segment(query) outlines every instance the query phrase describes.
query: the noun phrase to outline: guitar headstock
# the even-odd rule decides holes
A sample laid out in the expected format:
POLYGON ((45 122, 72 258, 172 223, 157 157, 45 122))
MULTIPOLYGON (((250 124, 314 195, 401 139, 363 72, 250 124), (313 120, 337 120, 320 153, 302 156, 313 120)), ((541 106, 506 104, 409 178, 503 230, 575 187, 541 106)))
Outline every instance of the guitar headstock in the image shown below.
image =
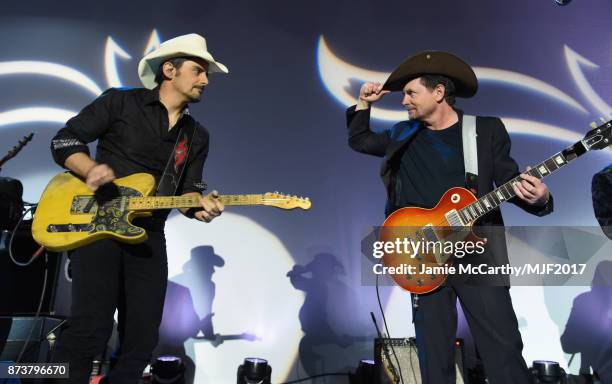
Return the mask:
POLYGON ((612 145, 612 120, 608 120, 610 121, 604 122, 598 126, 594 122, 595 127, 587 133, 582 141, 587 150, 594 150, 603 149, 611 145, 612 145))
POLYGON ((307 210, 311 208, 311 202, 309 198, 288 195, 277 192, 269 192, 264 194, 262 201, 263 205, 277 207, 283 209, 291 209, 300 208, 304 210, 307 210))
POLYGON ((262 340, 260 337, 255 334, 246 332, 240 335, 240 339, 248 341, 258 341, 262 340))

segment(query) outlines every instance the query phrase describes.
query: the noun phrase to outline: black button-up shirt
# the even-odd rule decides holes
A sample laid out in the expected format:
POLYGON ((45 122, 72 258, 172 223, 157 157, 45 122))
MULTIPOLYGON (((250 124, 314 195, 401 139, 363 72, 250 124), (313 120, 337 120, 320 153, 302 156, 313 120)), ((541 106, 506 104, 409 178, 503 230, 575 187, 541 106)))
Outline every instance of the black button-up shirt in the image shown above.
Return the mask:
POLYGON ((118 178, 141 172, 152 174, 158 184, 173 151, 181 126, 188 124, 195 124, 195 131, 184 172, 177 193, 200 192, 199 184, 201 180, 204 163, 208 153, 209 143, 208 131, 185 112, 172 129, 168 130, 168 111, 159 99, 159 89, 148 90, 143 88, 129 89, 119 89, 111 88, 86 107, 77 115, 69 120, 64 128, 59 131, 52 140, 51 149, 54 160, 63 167, 65 160, 74 153, 79 152, 90 153, 86 144, 98 139, 95 160, 99 163, 108 164, 113 170, 118 178))

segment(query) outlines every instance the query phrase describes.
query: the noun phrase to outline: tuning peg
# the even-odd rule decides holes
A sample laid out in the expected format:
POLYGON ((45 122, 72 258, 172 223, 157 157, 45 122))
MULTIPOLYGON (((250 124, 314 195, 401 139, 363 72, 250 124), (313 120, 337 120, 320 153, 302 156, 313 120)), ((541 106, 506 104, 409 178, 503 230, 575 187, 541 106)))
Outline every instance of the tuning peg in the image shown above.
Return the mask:
POLYGON ((598 125, 597 122, 594 121, 590 123, 590 127, 593 128, 597 128, 598 125))
POLYGON ((310 201, 310 198, 308 197, 304 198, 308 201, 310 201))

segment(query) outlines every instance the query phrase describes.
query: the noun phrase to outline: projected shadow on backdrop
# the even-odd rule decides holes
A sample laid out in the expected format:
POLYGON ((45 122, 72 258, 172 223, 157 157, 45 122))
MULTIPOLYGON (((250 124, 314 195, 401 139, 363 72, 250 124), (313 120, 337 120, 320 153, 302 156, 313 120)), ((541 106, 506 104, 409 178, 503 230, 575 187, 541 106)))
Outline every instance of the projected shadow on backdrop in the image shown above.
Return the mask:
MULTIPOLYGON (((180 19, 180 30, 202 32, 236 70, 211 90, 212 97, 194 109, 212 127, 216 150, 207 166, 207 179, 228 190, 249 185, 256 189, 279 183, 299 190, 306 189, 323 209, 310 212, 310 218, 289 226, 266 212, 241 212, 275 234, 290 255, 315 243, 334 241, 340 251, 335 256, 347 271, 334 277, 345 282, 363 297, 350 300, 353 311, 343 302, 337 311, 346 310, 343 318, 329 312, 337 293, 327 288, 328 304, 322 309, 310 303, 303 307, 306 317, 323 316, 322 326, 331 328, 340 339, 347 331, 337 326, 352 323, 357 311, 364 316, 376 305, 371 291, 348 279, 357 272, 349 257, 359 252, 357 241, 341 242, 337 239, 361 238, 360 231, 378 220, 382 202, 370 196, 382 197, 375 171, 379 164, 372 165, 369 179, 363 177, 367 160, 360 161, 346 150, 343 122, 344 107, 354 103, 359 82, 389 75, 382 70, 392 66, 404 50, 439 47, 436 32, 415 41, 406 41, 402 33, 387 34, 388 29, 378 28, 372 40, 385 36, 385 44, 364 48, 362 43, 350 44, 345 28, 364 8, 335 6, 332 12, 326 2, 295 4, 293 20, 279 4, 258 4, 245 10, 213 1, 216 14, 207 4, 208 23, 202 24, 201 13, 194 19, 180 19), (275 101, 264 105, 248 103, 236 114, 236 88, 258 89, 261 97, 275 101), (289 163, 280 167, 281 172, 295 166, 291 173, 269 172, 284 154, 289 163), (278 97, 278 86, 261 86, 267 84, 288 84, 287 79, 293 81, 282 97, 278 97), (235 43, 256 34, 261 44, 239 45, 235 43), (244 159, 258 159, 242 174, 227 171, 244 169, 244 159), (393 47, 393 53, 381 54, 385 47, 393 47), (231 144, 231 151, 222 151, 223 143, 231 144), (228 24, 225 16, 231 15, 236 24, 228 24), (254 76, 247 68, 252 68, 263 76, 254 76), (352 213, 357 202, 364 209, 352 213), (319 72, 312 68, 315 55, 319 72), (295 113, 308 111, 300 120, 295 113), (313 142, 319 150, 313 155, 313 142), (273 54, 262 55, 262 48, 273 54), (332 182, 321 184, 322 177, 332 182)), ((63 19, 35 20, 30 24, 7 13, 0 30, 16 39, 4 40, 0 74, 7 88, 0 114, 0 129, 6 142, 20 138, 32 124, 40 127, 38 138, 23 154, 34 153, 30 161, 8 163, 6 170, 24 179, 30 200, 36 199, 50 175, 58 171, 49 159, 48 142, 53 132, 82 107, 85 100, 96 96, 109 86, 139 85, 135 70, 138 58, 160 43, 157 32, 150 33, 150 25, 160 24, 166 38, 178 33, 179 26, 164 17, 143 20, 140 6, 109 2, 124 12, 88 15, 89 23, 70 25, 70 11, 79 7, 53 7, 63 19), (110 23, 130 19, 129 28, 110 23), (24 73, 35 74, 26 84, 24 73)), ((459 39, 442 47, 464 53, 479 66, 478 71, 486 95, 500 95, 466 105, 466 111, 512 116, 505 120, 514 138, 519 139, 517 158, 527 162, 547 145, 561 148, 561 142, 573 142, 583 137, 578 131, 564 128, 584 123, 593 112, 609 113, 609 91, 599 82, 611 66, 603 58, 602 42, 609 41, 609 31, 595 23, 578 22, 584 31, 562 27, 545 28, 551 19, 543 11, 525 12, 523 7, 532 3, 497 5, 472 39, 459 39), (518 28, 508 35, 502 27, 535 20, 546 20, 532 28, 518 28), (509 44, 495 56, 499 36, 509 44), (518 19, 507 16, 510 9, 522 10, 518 19), (535 46, 541 55, 530 55, 535 46), (482 36, 483 27, 491 32, 482 36)), ((258 320, 240 319, 246 324, 264 328, 288 324, 282 340, 300 340, 297 312, 302 290, 292 290, 283 275, 295 263, 306 266, 312 256, 283 264, 281 274, 262 268, 265 287, 273 287, 278 297, 296 305, 294 310, 270 310, 258 320), (282 278, 285 286, 275 283, 282 278)), ((556 212, 558 223, 576 218, 587 224, 593 223, 579 181, 588 177, 589 164, 602 163, 592 156, 582 166, 566 173, 573 185, 552 190, 572 208, 556 212)), ((196 292, 203 283, 173 280, 168 288, 184 301, 185 313, 195 323, 204 318, 196 292)), ((233 369, 225 369, 230 342, 197 361, 207 373, 214 364, 235 379, 233 369)), ((233 233, 212 240, 228 262, 222 274, 233 275, 231 260, 242 255, 231 254, 221 246, 236 240, 233 233)), ((209 345, 199 339, 205 332, 198 326, 176 344, 182 350, 209 345)), ((221 274, 215 275, 222 297, 216 294, 215 308, 232 307, 232 295, 240 289, 221 286, 221 274)), ((313 346, 347 352, 341 366, 357 364, 356 356, 371 356, 371 347, 365 355, 334 343, 313 346)), ((381 126, 406 116, 398 105, 385 107, 375 120, 381 126)), ((281 350, 293 362, 293 350, 264 334, 261 347, 274 352, 281 350)), ((541 307, 533 316, 555 319, 562 328, 567 317, 555 315, 556 308, 541 307)), ((437 3, 420 1, 393 12, 396 17, 405 11, 418 12, 437 3)), ((391 23, 394 32, 409 31, 424 24, 417 20, 412 23, 391 23)), ((609 7, 594 8, 572 19, 587 20, 589 15, 607 15, 609 7)), ((524 339, 527 350, 541 340, 538 326, 529 325, 539 337, 524 339)), ((448 5, 441 16, 459 14, 465 5, 448 5)), ((469 26, 456 18, 449 26, 459 34, 469 26)), ((408 317, 408 308, 391 320, 393 329, 408 317)), ((286 365, 278 363, 273 368, 280 381, 284 378, 286 365)), ((326 334, 301 323, 307 336, 326 334)), ((220 330, 221 309, 217 309, 216 328, 220 330)), ((187 259, 192 242, 179 254, 187 259)), ((372 10, 386 8, 372 2, 372 10)), ((179 272, 184 258, 176 266, 179 272)))
POLYGON ((351 314, 355 307, 351 305, 355 298, 355 292, 346 285, 339 277, 345 274, 344 267, 335 256, 329 253, 317 253, 312 261, 305 265, 296 265, 287 274, 293 287, 304 292, 305 296, 304 302, 299 312, 299 318, 304 335, 299 344, 299 360, 307 375, 311 376, 325 372, 347 372, 355 366, 357 361, 346 361, 347 357, 352 359, 356 353, 361 353, 361 358, 371 355, 371 344, 373 337, 359 335, 364 329, 359 317, 351 314))
POLYGON ((590 373, 591 368, 598 374, 602 383, 612 382, 612 330, 612 261, 606 260, 600 262, 597 266, 593 278, 591 290, 579 295, 574 299, 572 309, 563 334, 561 340, 563 351, 572 354, 580 354, 580 373, 590 373))
POLYGON ((195 364, 189 354, 194 355, 192 351, 186 351, 185 343, 191 339, 210 341, 215 347, 223 342, 219 335, 215 335, 212 319, 214 315, 212 308, 216 290, 216 286, 212 279, 216 267, 224 267, 225 261, 220 256, 216 254, 212 246, 199 246, 191 249, 191 258, 183 267, 183 273, 168 281, 163 315, 160 328, 158 345, 154 352, 154 356, 171 355, 180 357, 186 365, 185 377, 186 383, 193 383, 195 372, 195 364))

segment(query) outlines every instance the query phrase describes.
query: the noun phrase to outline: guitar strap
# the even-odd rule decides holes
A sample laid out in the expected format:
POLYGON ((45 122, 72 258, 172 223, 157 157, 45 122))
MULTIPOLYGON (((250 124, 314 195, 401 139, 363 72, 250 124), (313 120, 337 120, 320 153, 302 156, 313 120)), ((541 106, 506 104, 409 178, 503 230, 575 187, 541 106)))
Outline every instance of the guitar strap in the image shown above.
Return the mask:
POLYGON ((477 144, 476 121, 476 117, 474 116, 464 114, 462 121, 462 135, 463 151, 465 174, 465 186, 475 195, 477 195, 478 190, 478 167, 477 144))
MULTIPOLYGON (((179 187, 180 181, 188 161, 192 142, 194 138, 196 129, 194 123, 189 124, 182 122, 180 130, 174 148, 169 158, 164 171, 157 186, 156 193, 157 196, 170 196, 176 194, 179 187)), ((189 113, 187 111, 183 113, 189 113)))

